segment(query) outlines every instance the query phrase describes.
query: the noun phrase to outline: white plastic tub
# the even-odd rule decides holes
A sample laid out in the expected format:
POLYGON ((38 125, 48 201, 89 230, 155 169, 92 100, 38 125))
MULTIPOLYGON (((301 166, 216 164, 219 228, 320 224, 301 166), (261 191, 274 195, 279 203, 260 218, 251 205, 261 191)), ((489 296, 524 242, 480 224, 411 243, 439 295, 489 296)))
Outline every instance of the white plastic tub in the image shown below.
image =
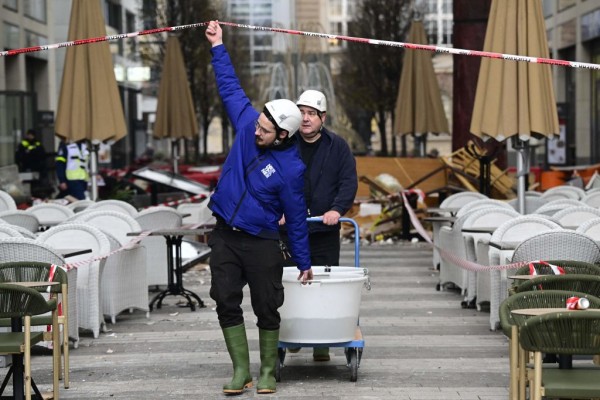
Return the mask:
POLYGON ((362 287, 368 279, 368 271, 362 268, 346 267, 313 267, 314 280, 311 284, 303 285, 297 280, 300 271, 295 267, 284 267, 283 284, 285 288, 285 298, 284 303, 280 309, 281 318, 280 335, 279 340, 283 342, 321 344, 353 341, 358 321, 362 287))

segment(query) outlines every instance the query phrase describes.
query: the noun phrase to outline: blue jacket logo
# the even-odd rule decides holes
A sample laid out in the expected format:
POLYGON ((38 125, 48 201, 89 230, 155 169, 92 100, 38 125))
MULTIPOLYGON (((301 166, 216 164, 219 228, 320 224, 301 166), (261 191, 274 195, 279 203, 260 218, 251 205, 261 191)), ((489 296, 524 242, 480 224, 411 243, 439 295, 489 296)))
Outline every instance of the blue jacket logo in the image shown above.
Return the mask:
POLYGON ((272 165, 270 164, 269 163, 266 167, 261 170, 261 171, 266 178, 269 178, 270 176, 276 172, 276 171, 272 165))

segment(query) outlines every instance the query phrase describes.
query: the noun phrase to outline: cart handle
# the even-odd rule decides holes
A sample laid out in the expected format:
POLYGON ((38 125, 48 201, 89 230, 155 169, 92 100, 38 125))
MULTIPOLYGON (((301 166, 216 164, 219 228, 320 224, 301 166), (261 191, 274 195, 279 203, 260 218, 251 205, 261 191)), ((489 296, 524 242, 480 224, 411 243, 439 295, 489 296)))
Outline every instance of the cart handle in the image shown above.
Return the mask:
MULTIPOLYGON (((355 233, 355 267, 360 267, 359 258, 359 252, 360 240, 359 227, 356 221, 350 218, 345 217, 341 217, 338 222, 348 222, 354 225, 355 233)), ((320 217, 310 217, 306 219, 309 222, 322 222, 324 218, 320 217)))

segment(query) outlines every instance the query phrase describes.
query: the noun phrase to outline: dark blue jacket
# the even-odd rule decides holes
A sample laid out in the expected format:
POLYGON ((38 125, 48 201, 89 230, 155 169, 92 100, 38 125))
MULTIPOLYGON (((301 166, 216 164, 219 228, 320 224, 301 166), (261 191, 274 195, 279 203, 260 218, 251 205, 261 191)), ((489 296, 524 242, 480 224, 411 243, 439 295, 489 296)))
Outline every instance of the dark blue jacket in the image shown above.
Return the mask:
MULTIPOLYGON (((355 159, 346 141, 323 127, 321 133, 322 140, 313 156, 309 171, 305 171, 309 176, 309 186, 306 190, 310 193, 306 200, 307 206, 311 216, 321 216, 326 212, 332 210, 339 212, 342 216, 348 212, 353 205, 358 187, 358 183, 355 159)), ((341 225, 329 226, 317 223, 311 223, 309 227, 311 232, 327 230, 339 230, 341 225)), ((302 140, 298 135, 297 142, 302 140)))
POLYGON ((280 150, 270 149, 259 149, 255 143, 255 124, 260 114, 254 109, 242 88, 236 75, 227 51, 223 45, 212 47, 212 63, 216 78, 218 89, 227 113, 236 132, 235 140, 223 167, 219 181, 209 203, 209 208, 221 217, 230 225, 256 236, 275 239, 279 239, 278 222, 284 213, 288 224, 291 253, 301 271, 311 268, 308 238, 307 211, 304 200, 303 177, 305 167, 295 146, 289 146, 280 150))

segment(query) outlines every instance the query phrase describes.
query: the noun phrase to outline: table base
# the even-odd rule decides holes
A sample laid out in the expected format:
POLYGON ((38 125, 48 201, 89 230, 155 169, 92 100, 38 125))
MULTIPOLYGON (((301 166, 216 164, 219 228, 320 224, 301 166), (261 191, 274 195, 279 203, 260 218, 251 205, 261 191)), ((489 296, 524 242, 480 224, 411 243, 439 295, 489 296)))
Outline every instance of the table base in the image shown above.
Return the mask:
POLYGON ((150 311, 152 311, 155 303, 157 309, 161 309, 163 300, 167 296, 182 296, 186 298, 188 302, 184 307, 190 307, 191 311, 195 311, 196 306, 194 304, 193 298, 197 301, 199 308, 205 308, 206 306, 199 296, 193 292, 189 290, 183 288, 175 290, 169 288, 156 295, 150 303, 149 306, 150 311))

